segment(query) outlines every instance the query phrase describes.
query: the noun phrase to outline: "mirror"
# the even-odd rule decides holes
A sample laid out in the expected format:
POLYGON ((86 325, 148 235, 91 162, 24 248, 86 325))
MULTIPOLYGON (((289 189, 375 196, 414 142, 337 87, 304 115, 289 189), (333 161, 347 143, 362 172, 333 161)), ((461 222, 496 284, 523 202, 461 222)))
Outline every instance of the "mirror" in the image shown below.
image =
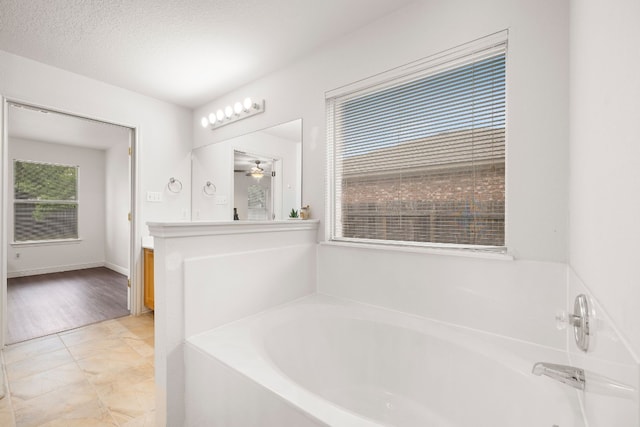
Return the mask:
POLYGON ((223 221, 235 219, 248 221, 285 220, 292 209, 299 210, 302 202, 302 119, 289 122, 220 142, 197 148, 192 151, 192 221, 223 221))

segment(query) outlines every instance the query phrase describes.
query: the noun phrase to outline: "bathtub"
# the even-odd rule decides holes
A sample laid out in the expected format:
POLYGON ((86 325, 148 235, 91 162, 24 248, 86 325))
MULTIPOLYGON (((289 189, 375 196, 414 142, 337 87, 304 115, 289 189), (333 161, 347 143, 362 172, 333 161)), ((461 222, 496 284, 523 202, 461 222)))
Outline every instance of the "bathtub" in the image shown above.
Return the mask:
POLYGON ((547 348, 388 310, 320 295, 313 295, 296 301, 188 338, 185 347, 185 379, 186 426, 267 426, 282 427, 329 426, 512 427, 584 427, 577 391, 547 378, 531 375, 534 362, 567 363, 563 352, 547 348))

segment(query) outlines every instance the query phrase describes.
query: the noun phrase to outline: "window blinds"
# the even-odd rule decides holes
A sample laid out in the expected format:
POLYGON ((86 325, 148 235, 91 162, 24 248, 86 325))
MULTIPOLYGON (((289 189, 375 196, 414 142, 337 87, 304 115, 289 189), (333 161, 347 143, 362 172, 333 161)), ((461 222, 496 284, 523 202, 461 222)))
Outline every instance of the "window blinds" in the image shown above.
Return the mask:
POLYGON ((74 166, 68 166, 15 160, 14 165, 14 242, 67 239, 78 238, 78 211, 77 186, 78 168, 74 166))
POLYGON ((505 108, 506 40, 440 61, 436 65, 428 64, 422 69, 348 93, 331 96, 327 99, 331 201, 332 239, 500 247, 504 246, 505 202, 505 108))

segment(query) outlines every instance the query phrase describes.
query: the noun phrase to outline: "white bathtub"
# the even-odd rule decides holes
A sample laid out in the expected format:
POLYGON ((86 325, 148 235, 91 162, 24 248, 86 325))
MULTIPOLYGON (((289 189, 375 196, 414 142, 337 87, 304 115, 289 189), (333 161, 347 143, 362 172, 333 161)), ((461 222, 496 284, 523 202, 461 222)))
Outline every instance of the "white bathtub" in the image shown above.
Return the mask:
POLYGON ((326 425, 333 426, 506 427, 583 427, 583 423, 576 390, 546 378, 532 375, 531 368, 535 362, 567 363, 562 352, 365 305, 314 295, 207 332, 188 338, 185 348, 186 374, 186 424, 190 426, 252 426, 296 427, 326 425))

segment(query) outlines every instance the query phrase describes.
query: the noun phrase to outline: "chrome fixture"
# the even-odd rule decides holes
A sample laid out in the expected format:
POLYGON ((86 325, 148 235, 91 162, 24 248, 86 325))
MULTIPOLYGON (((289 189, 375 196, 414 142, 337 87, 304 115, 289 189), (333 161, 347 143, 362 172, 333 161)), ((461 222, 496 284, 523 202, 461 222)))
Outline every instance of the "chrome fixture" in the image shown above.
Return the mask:
POLYGON ((227 105, 224 109, 220 108, 215 113, 213 112, 206 116, 201 118, 201 124, 203 128, 209 127, 213 129, 220 127, 238 120, 240 120, 265 111, 265 101, 255 102, 250 98, 247 97, 243 102, 238 101, 233 106, 227 105))
POLYGON ((590 326, 590 312, 588 299, 586 295, 581 294, 576 297, 574 304, 574 314, 568 314, 565 312, 559 312, 556 316, 557 325, 559 329, 564 329, 564 325, 568 323, 570 325, 574 328, 574 337, 576 344, 580 350, 587 352, 589 345, 589 339, 591 331, 590 326))
POLYGON ((585 352, 589 349, 589 336, 591 331, 589 323, 590 323, 589 314, 589 301, 585 294, 579 294, 576 298, 573 304, 573 314, 568 314, 566 319, 559 318, 558 320, 564 320, 573 327, 573 336, 579 349, 585 352))
POLYGON ((585 390, 585 374, 583 369, 565 365, 538 362, 533 366, 532 373, 537 376, 544 375, 563 383, 571 386, 580 390, 585 390))
POLYGON ((574 338, 579 349, 585 352, 588 350, 589 343, 590 329, 589 304, 586 295, 581 294, 576 297, 574 304, 574 314, 569 315, 569 322, 574 328, 574 338))
POLYGON ((183 187, 181 181, 173 177, 171 177, 167 185, 168 190, 173 193, 179 193, 182 189, 183 187))

